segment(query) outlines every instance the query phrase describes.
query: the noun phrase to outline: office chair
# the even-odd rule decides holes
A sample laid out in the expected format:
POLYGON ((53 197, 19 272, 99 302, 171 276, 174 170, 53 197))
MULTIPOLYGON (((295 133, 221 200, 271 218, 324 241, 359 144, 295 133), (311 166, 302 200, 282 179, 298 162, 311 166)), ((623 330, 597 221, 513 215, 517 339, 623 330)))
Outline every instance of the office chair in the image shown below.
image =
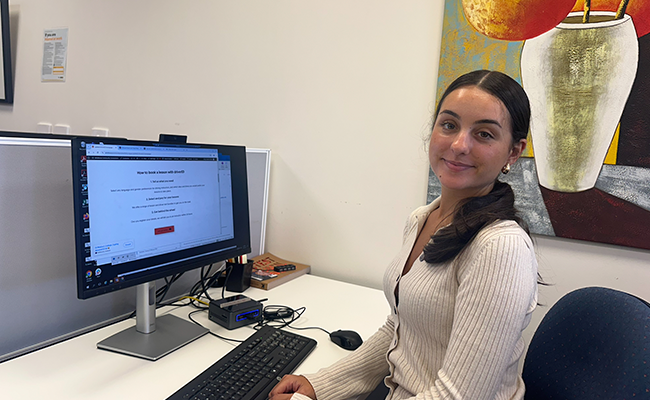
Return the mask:
POLYGON ((627 293, 600 287, 589 287, 576 290, 565 295, 551 308, 541 322, 532 339, 524 362, 523 379, 526 386, 525 400, 614 399, 650 399, 650 303, 627 293))

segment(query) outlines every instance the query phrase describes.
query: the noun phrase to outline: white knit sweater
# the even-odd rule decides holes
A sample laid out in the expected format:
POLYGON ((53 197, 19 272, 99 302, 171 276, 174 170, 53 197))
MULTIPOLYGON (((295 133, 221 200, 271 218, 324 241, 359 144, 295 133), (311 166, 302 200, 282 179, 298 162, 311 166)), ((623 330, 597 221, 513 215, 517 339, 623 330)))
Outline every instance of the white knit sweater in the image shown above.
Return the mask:
MULTIPOLYGON (((411 213, 405 230, 403 247, 387 269, 384 278, 384 291, 392 311, 385 324, 356 351, 333 365, 307 377, 315 390, 318 400, 342 400, 371 391, 383 378, 390 389, 389 399, 464 399, 468 400, 495 399, 523 399, 524 384, 518 372, 518 362, 525 349, 522 334, 537 303, 537 264, 530 237, 514 221, 501 221, 484 228, 466 248, 453 260, 444 264, 432 265, 418 259, 407 274, 402 276, 404 266, 418 235, 431 211, 438 206, 438 200, 411 213), (399 306, 395 300, 395 287, 399 283, 399 306)), ((306 399, 296 394, 291 399, 306 399)))

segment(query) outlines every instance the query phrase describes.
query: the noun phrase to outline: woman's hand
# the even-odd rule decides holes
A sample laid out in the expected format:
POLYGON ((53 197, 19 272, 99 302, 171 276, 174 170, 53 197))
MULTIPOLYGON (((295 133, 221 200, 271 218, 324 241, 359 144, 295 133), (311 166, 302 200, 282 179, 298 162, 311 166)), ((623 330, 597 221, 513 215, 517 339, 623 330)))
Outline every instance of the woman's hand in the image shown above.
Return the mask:
POLYGON ((316 399, 314 388, 306 378, 302 376, 290 375, 285 375, 279 383, 273 388, 269 394, 269 400, 289 400, 294 393, 297 393, 305 395, 312 399, 316 399))

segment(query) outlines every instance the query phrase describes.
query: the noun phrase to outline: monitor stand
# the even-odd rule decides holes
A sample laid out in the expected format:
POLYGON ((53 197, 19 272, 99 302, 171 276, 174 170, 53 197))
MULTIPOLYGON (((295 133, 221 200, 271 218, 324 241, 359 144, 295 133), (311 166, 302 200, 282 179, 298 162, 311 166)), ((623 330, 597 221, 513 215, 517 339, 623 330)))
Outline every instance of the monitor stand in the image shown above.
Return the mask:
POLYGON ((137 285, 136 294, 136 326, 124 330, 105 339, 97 344, 98 348, 121 353, 154 361, 206 334, 209 330, 191 322, 170 314, 168 314, 156 319, 155 298, 155 281, 137 285))

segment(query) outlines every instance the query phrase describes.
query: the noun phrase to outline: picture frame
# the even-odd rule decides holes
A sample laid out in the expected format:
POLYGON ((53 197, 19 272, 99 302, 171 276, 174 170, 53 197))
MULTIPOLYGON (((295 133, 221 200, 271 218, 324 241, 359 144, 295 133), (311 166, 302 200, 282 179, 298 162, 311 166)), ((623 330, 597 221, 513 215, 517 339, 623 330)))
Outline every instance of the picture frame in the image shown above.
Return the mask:
MULTIPOLYGON (((559 24, 552 13, 538 13, 543 4, 523 1, 518 7, 531 7, 525 13, 515 12, 498 0, 487 0, 491 4, 501 4, 491 11, 500 16, 479 30, 467 20, 466 0, 445 0, 445 7, 436 99, 457 76, 476 69, 498 70, 520 82, 530 98, 532 117, 527 149, 508 174, 499 176, 499 180, 508 183, 515 193, 515 206, 533 234, 650 250, 650 107, 650 0, 632 0, 621 18, 617 17, 618 0, 593 2, 590 7, 591 20, 584 22, 584 5, 568 0, 566 10, 560 10, 559 24), (556 97, 538 90, 562 90, 559 82, 571 82, 569 88, 556 97), (524 37, 517 36, 529 29, 541 29, 524 37), (588 39, 596 37, 605 39, 595 46, 588 39), (500 19, 502 14, 512 16, 508 25, 500 19), (602 110, 616 111, 615 115, 603 117, 602 110), (597 73, 584 69, 584 65, 594 65, 597 73), (563 122, 555 122, 558 116, 567 116, 563 122), (551 137, 562 142, 554 147, 551 137), (607 51, 598 51, 599 46, 606 46, 607 51), (606 64, 621 61, 617 67, 606 64), (543 58, 551 53, 557 58, 543 58), (571 40, 578 33, 580 40, 571 40), (625 86, 625 93, 616 92, 625 86)), ((436 175, 429 170, 427 203, 441 194, 441 187, 436 175)), ((470 15, 479 11, 469 8, 470 15)))
POLYGON ((0 67, 0 103, 13 104, 14 96, 11 49, 10 26, 9 0, 0 0, 0 32, 1 36, 0 41, 0 54, 1 58, 0 67))

